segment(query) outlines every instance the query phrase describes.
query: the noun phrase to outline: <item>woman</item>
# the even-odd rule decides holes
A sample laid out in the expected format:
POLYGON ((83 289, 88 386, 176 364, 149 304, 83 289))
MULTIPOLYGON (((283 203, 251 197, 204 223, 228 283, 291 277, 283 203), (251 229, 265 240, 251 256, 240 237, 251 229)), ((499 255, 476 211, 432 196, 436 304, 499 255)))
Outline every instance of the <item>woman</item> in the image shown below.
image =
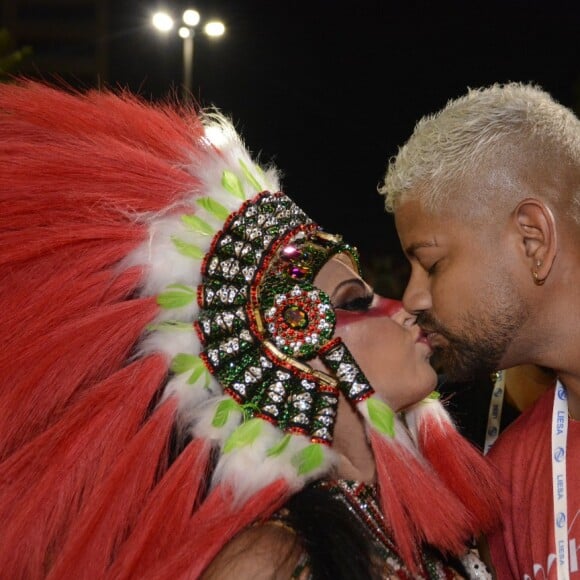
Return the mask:
POLYGON ((0 489, 0 568, 8 578, 394 578, 484 577, 480 562, 469 558, 468 543, 495 523, 499 495, 486 462, 456 433, 432 392, 437 378, 429 364, 430 348, 413 320, 398 303, 377 297, 359 275, 357 251, 337 237, 326 233, 280 191, 276 170, 256 165, 230 123, 220 115, 145 103, 132 95, 93 91, 81 95, 26 81, 0 88, 2 215, 7 225, 0 233, 4 346, 1 357, 0 489))

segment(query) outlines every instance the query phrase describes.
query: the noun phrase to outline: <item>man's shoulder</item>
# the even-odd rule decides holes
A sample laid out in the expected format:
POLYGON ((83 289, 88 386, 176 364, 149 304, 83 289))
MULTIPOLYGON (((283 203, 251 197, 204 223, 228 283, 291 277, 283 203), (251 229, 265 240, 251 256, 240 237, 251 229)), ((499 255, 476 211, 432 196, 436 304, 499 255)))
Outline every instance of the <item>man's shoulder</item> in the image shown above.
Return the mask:
POLYGON ((548 389, 533 405, 518 417, 502 432, 489 452, 489 457, 496 463, 507 461, 513 462, 515 448, 520 453, 525 452, 526 447, 533 451, 537 442, 546 439, 545 426, 549 427, 551 417, 553 394, 553 389, 548 389))

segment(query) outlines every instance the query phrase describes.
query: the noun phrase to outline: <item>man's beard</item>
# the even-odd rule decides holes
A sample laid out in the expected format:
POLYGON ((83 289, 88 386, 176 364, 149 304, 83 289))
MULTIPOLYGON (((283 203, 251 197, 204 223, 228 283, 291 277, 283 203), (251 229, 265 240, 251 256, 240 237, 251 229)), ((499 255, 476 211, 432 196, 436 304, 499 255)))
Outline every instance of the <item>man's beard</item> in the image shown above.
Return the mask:
POLYGON ((482 304, 479 314, 465 313, 462 318, 461 332, 452 332, 446 328, 428 312, 421 312, 417 318, 418 324, 429 331, 438 333, 447 340, 447 345, 443 347, 436 347, 432 362, 436 370, 444 372, 448 380, 455 382, 465 381, 500 369, 501 361, 507 349, 527 317, 527 312, 522 302, 517 297, 513 288, 509 289, 503 288, 503 292, 514 292, 513 294, 505 293, 503 297, 510 296, 508 303, 490 300, 486 307, 482 304))

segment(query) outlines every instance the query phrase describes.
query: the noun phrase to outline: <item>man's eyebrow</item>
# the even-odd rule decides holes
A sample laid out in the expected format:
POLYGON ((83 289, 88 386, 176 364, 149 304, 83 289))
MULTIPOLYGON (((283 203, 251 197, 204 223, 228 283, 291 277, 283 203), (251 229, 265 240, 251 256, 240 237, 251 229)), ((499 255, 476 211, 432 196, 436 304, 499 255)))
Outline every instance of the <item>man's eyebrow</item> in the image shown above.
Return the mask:
POLYGON ((437 247, 436 241, 419 241, 411 244, 405 248, 405 253, 410 256, 414 256, 418 249, 427 248, 437 247))

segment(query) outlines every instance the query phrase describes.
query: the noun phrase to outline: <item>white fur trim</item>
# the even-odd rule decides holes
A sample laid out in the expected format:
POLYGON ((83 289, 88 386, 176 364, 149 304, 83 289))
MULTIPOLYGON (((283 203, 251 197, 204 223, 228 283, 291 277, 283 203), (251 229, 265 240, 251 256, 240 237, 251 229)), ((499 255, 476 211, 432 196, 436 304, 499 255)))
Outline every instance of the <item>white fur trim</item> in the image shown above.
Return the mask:
POLYGON ((234 502, 243 502, 256 492, 278 479, 283 478, 289 485, 292 491, 302 488, 307 482, 320 477, 328 472, 337 462, 336 454, 329 447, 321 446, 325 458, 319 467, 304 475, 299 475, 293 461, 293 457, 311 444, 310 440, 304 436, 292 435, 289 443, 281 454, 274 457, 268 456, 268 451, 281 440, 284 434, 270 423, 263 421, 263 433, 251 444, 221 455, 212 480, 212 485, 225 482, 231 482, 235 495, 234 502))
POLYGON ((203 383, 205 377, 202 376, 195 384, 188 384, 189 373, 182 373, 173 377, 168 382, 163 393, 162 401, 173 396, 177 397, 178 403, 178 411, 181 423, 190 426, 194 423, 199 413, 198 409, 204 404, 209 401, 215 402, 215 396, 221 396, 222 389, 220 385, 212 376, 207 389, 203 383))
POLYGON ((220 427, 216 427, 212 425, 219 404, 225 401, 232 401, 231 397, 225 395, 221 395, 210 399, 191 410, 193 423, 193 433, 195 437, 203 438, 214 442, 218 442, 221 447, 233 432, 242 422, 242 413, 234 410, 230 414, 228 420, 224 426, 220 427))
MULTIPOLYGON (((207 254, 215 235, 205 235, 191 231, 182 220, 182 215, 196 215, 210 225, 217 235, 224 223, 197 203, 200 198, 208 197, 222 205, 231 213, 262 191, 278 192, 280 188, 278 172, 273 168, 263 170, 257 166, 231 123, 220 114, 209 114, 204 119, 207 137, 198 146, 185 169, 201 182, 195 191, 183 192, 174 205, 160 215, 143 215, 136 218, 148 225, 149 239, 128 256, 122 263, 123 268, 138 266, 144 270, 141 296, 158 296, 174 284, 184 285, 195 291, 201 282, 201 260, 181 254, 173 240, 177 239, 207 254), (245 199, 241 199, 226 190, 221 183, 226 170, 238 177, 245 199)), ((321 445, 323 460, 321 465, 304 475, 299 475, 293 457, 312 443, 304 436, 292 435, 282 453, 270 457, 267 452, 285 436, 283 432, 266 421, 261 421, 261 433, 253 443, 222 453, 212 479, 213 487, 220 482, 232 482, 237 501, 242 501, 260 489, 279 478, 285 479, 293 489, 299 489, 307 481, 325 474, 337 460, 331 449, 321 445)), ((235 429, 241 424, 243 417, 240 411, 232 409, 224 426, 216 427, 213 423, 220 402, 233 400, 224 394, 221 385, 212 377, 208 388, 204 387, 205 372, 193 386, 187 383, 192 374, 185 372, 174 376, 168 381, 162 398, 176 397, 179 405, 179 422, 191 430, 193 435, 210 441, 222 448, 235 429)), ((198 355, 202 347, 192 325, 198 315, 197 299, 182 308, 161 309, 139 346, 139 354, 162 352, 170 362, 177 354, 198 355), (169 320, 191 325, 191 329, 167 327, 159 324, 169 320)))
POLYGON ((418 439, 418 427, 427 413, 432 420, 438 421, 442 425, 447 424, 453 426, 453 421, 444 407, 438 399, 430 398, 425 398, 408 409, 405 413, 406 421, 410 432, 416 443, 418 439))
MULTIPOLYGON (((368 399, 366 399, 356 404, 356 406, 358 411, 365 419, 367 431, 372 430, 389 442, 393 444, 397 444, 401 445, 405 448, 412 454, 418 456, 417 448, 407 429, 404 421, 400 414, 394 413, 394 438, 391 438, 381 433, 374 428, 370 419, 367 403, 368 399)), ((387 404, 382 397, 376 393, 371 396, 387 404)))
POLYGON ((201 345, 196 333, 192 326, 188 329, 181 329, 161 328, 152 332, 140 342, 138 353, 144 356, 153 353, 160 352, 164 353, 169 361, 178 354, 183 353, 198 355, 201 349, 201 345))

